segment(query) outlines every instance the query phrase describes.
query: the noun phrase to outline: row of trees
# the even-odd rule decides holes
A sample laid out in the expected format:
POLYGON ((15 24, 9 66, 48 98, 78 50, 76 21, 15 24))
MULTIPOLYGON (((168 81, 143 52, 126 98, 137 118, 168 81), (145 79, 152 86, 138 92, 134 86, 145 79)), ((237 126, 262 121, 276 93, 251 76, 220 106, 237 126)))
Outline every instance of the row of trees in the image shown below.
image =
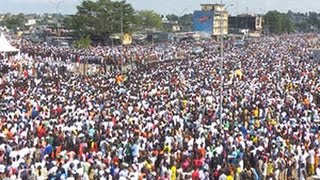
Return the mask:
POLYGON ((56 22, 57 19, 63 19, 63 15, 54 14, 50 15, 49 14, 45 14, 42 16, 35 14, 29 14, 27 15, 23 13, 15 14, 5 13, 7 14, 2 15, 2 19, 0 22, 0 26, 4 26, 11 30, 15 31, 20 30, 27 30, 30 28, 25 26, 28 21, 28 19, 37 19, 37 25, 40 26, 42 26, 40 25, 54 27, 57 25, 56 22))
POLYGON ((278 12, 279 11, 269 11, 265 16, 265 26, 267 30, 267 33, 277 34, 288 33, 294 32, 294 23, 289 17, 287 14, 278 12))
MULTIPOLYGON (((162 16, 153 11, 147 10, 138 11, 133 8, 132 5, 125 1, 103 0, 83 0, 81 4, 77 8, 77 13, 70 16, 55 15, 60 18, 60 22, 65 28, 74 30, 74 36, 79 39, 88 36, 94 39, 107 40, 105 39, 114 33, 143 31, 154 30, 170 31, 163 25, 162 16)), ((307 32, 320 30, 320 13, 311 12, 309 13, 295 13, 291 11, 287 13, 281 13, 277 11, 269 11, 265 16, 265 22, 264 26, 267 33, 277 34, 295 32, 307 32)), ((0 24, 7 27, 9 29, 23 29, 27 19, 25 15, 21 13, 16 15, 6 14, 0 24)), ((192 18, 193 14, 187 14, 180 16, 172 14, 166 16, 167 21, 178 21, 183 30, 188 31, 192 30, 192 18)), ((45 25, 49 17, 37 22, 40 25, 45 25)), ((54 16, 49 18, 54 23, 57 18, 54 16)), ((55 27, 55 23, 50 25, 55 27)))
POLYGON ((289 11, 286 13, 281 13, 277 11, 269 11, 265 16, 265 26, 267 33, 279 34, 283 33, 300 32, 304 32, 319 31, 320 29, 320 13, 313 12, 305 13, 295 13, 291 11, 289 11))
MULTIPOLYGON (((159 30, 165 30, 163 24, 161 16, 153 11, 143 10, 145 11, 135 11, 132 6, 124 1, 98 0, 96 1, 84 0, 81 5, 77 7, 78 11, 76 14, 66 19, 65 23, 68 28, 76 30, 76 35, 79 37, 86 35, 102 37, 108 37, 111 33, 124 31, 125 32, 141 31, 154 29, 159 30)), ((269 11, 265 16, 265 24, 266 32, 274 34, 289 33, 297 31, 300 32, 308 32, 320 29, 320 14, 314 12, 306 13, 294 13, 290 11, 287 13, 283 13, 276 11, 269 11)), ((170 21, 178 21, 180 26, 185 28, 182 30, 192 30, 192 14, 186 14, 179 17, 179 16, 172 14, 165 17, 170 21)))
POLYGON ((77 6, 77 13, 64 19, 64 25, 69 29, 75 30, 75 36, 78 37, 88 36, 100 38, 99 39, 107 37, 113 33, 119 33, 123 31, 124 33, 149 29, 157 29, 161 30, 163 28, 161 16, 153 11, 146 10, 140 11, 135 11, 132 5, 123 1, 100 0, 94 1, 90 0, 82 1, 81 5, 77 6))
POLYGON ((306 32, 318 30, 320 29, 320 13, 313 12, 305 13, 295 13, 290 11, 289 10, 288 15, 295 23, 295 27, 297 31, 301 31, 306 32))
POLYGON ((1 22, 0 21, 0 25, 5 26, 9 29, 23 29, 24 26, 26 22, 25 15, 22 13, 16 15, 12 15, 8 13, 6 14, 5 14, 1 22))
POLYGON ((181 16, 178 16, 174 14, 170 14, 165 17, 170 21, 178 21, 179 25, 180 26, 181 26, 183 30, 190 31, 192 30, 192 24, 193 14, 191 13, 189 14, 185 14, 181 16))

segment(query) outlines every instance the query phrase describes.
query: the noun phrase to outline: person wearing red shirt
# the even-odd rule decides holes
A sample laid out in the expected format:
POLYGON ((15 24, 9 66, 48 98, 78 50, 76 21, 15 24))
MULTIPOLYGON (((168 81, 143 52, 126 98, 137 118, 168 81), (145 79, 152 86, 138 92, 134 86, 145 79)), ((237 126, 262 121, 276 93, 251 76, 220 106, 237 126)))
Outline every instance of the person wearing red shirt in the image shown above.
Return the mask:
POLYGON ((200 180, 199 170, 197 169, 195 169, 192 174, 192 180, 200 180))
POLYGON ((24 70, 23 74, 25 78, 28 78, 28 71, 26 70, 24 70))

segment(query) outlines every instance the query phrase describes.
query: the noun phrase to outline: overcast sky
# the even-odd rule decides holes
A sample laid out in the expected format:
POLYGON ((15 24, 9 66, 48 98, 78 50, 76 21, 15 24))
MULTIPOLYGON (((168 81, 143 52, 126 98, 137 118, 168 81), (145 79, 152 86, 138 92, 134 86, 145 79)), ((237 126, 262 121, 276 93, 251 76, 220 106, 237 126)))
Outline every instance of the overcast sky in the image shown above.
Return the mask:
MULTIPOLYGON (((263 13, 269 10, 278 10, 282 12, 286 12, 289 10, 303 12, 313 11, 320 12, 320 0, 223 0, 223 4, 229 5, 234 4, 230 7, 228 9, 232 14, 236 14, 238 8, 238 13, 263 13)), ((57 3, 63 1, 59 9, 60 12, 66 14, 71 14, 76 12, 76 5, 80 4, 81 0, 0 0, 1 5, 0 8, 0 13, 7 13, 5 12, 17 13, 21 12, 26 13, 51 13, 56 12, 56 6, 53 2, 57 3)), ((200 9, 200 3, 220 3, 220 0, 127 0, 127 2, 131 3, 135 9, 145 9, 154 10, 159 13, 164 14, 169 14, 173 13, 179 15, 186 13, 190 13, 194 10, 200 9)))

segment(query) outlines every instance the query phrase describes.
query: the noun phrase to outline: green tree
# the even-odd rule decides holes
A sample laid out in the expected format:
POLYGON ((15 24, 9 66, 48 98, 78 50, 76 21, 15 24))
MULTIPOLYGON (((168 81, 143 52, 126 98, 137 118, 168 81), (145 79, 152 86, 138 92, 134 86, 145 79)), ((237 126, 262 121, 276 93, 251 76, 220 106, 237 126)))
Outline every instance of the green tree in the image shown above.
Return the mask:
POLYGON ((84 36, 86 37, 83 37, 77 41, 75 41, 75 44, 76 48, 85 49, 89 48, 92 42, 90 37, 88 36, 84 36))
POLYGON ((280 18, 281 28, 281 33, 290 33, 294 31, 294 24, 289 18, 286 14, 281 14, 281 20, 280 18))
POLYGON ((145 29, 149 30, 151 29, 155 29, 159 30, 163 29, 163 25, 162 20, 160 15, 155 12, 151 10, 142 10, 137 12, 138 24, 140 26, 141 30, 145 29))
POLYGON ((77 13, 64 19, 64 23, 66 27, 75 31, 75 35, 77 38, 89 35, 92 37, 96 37, 100 39, 104 39, 114 32, 121 32, 122 28, 124 32, 132 32, 134 29, 134 24, 136 20, 135 12, 132 6, 124 1, 118 2, 119 1, 103 0, 99 0, 95 1, 91 0, 83 0, 81 5, 77 6, 77 13))
POLYGON ((309 12, 308 16, 307 23, 309 27, 318 28, 320 28, 320 24, 319 15, 315 12, 309 12))
POLYGON ((179 18, 179 26, 180 24, 183 30, 190 31, 192 28, 192 22, 193 14, 186 14, 182 16, 179 18))
POLYGON ((299 32, 306 32, 315 31, 319 31, 320 27, 320 14, 315 12, 311 12, 305 13, 296 12, 288 11, 287 16, 288 14, 288 16, 292 23, 293 22, 295 30, 299 32))
POLYGON ((170 21, 179 21, 179 19, 180 17, 174 14, 168 14, 170 15, 166 15, 166 18, 170 21))
POLYGON ((265 15, 265 19, 268 23, 268 31, 271 33, 275 34, 290 33, 294 31, 294 24, 290 19, 288 14, 281 13, 277 11, 270 11, 265 15))
POLYGON ((307 22, 305 21, 301 21, 303 22, 296 22, 295 25, 295 29, 300 32, 306 32, 308 28, 307 26, 308 26, 307 22))
POLYGON ((18 29, 22 30, 24 29, 24 25, 26 22, 25 17, 23 13, 21 13, 17 15, 6 14, 3 20, 3 24, 9 29, 14 30, 18 30, 18 29))

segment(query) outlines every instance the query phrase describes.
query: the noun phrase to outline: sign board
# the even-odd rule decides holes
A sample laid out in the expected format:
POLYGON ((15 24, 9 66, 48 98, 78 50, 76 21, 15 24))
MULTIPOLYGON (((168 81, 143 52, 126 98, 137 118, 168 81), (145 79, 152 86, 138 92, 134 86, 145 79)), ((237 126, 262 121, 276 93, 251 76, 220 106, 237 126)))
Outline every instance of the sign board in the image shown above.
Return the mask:
POLYGON ((213 33, 213 29, 214 13, 213 11, 194 11, 193 20, 193 31, 204 32, 210 33, 211 34, 213 33))
POLYGON ((124 34, 122 40, 123 45, 128 45, 132 43, 132 36, 128 34, 124 34))

